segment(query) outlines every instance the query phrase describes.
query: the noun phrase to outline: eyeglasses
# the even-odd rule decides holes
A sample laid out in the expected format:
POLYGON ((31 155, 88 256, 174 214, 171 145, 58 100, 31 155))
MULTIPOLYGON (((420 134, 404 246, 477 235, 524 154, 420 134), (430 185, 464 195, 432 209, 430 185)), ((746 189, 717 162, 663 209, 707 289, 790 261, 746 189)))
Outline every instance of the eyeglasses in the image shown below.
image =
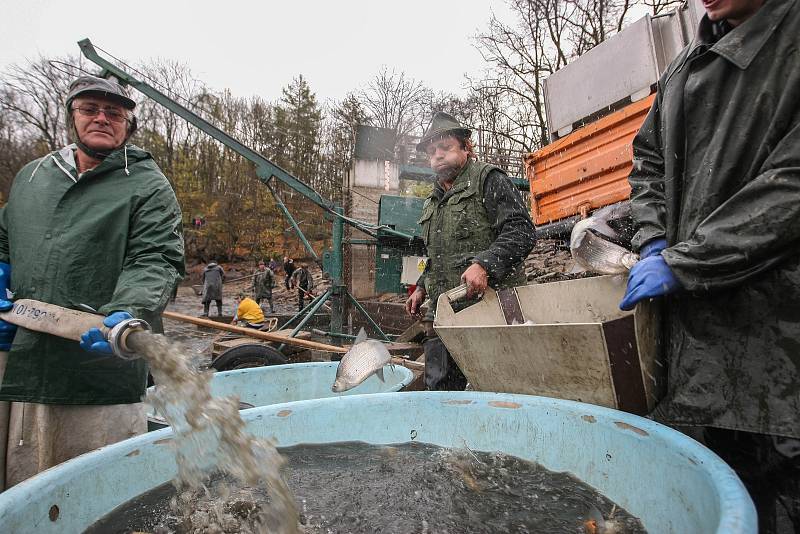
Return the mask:
POLYGON ((80 107, 73 107, 73 110, 77 110, 82 115, 88 117, 97 117, 102 111, 109 122, 120 123, 128 120, 127 114, 120 110, 112 108, 102 108, 95 106, 84 106, 80 107))

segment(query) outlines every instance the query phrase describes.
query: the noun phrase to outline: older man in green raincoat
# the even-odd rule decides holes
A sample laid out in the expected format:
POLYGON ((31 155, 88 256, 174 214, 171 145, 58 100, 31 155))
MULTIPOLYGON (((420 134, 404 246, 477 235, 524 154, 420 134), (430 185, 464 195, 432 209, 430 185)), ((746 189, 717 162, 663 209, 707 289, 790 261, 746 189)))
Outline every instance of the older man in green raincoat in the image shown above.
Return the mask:
POLYGON ((693 433, 733 466, 755 499, 762 533, 782 530, 780 523, 792 522, 795 533, 800 529, 800 2, 795 0, 709 0, 695 41, 678 56, 659 81, 656 101, 634 142, 634 170, 630 176, 632 213, 639 230, 633 243, 640 248, 642 259, 631 271, 622 309, 631 309, 639 300, 666 295, 668 393, 654 411, 657 420, 673 425, 697 428, 693 433))
MULTIPOLYGON (((105 316, 106 327, 132 316, 148 321, 157 332, 161 330, 160 315, 174 286, 184 274, 181 214, 174 192, 149 153, 127 143, 136 128, 135 104, 118 83, 86 75, 73 82, 66 102, 68 126, 76 142, 26 165, 15 177, 7 204, 0 213, 0 309, 9 307, 6 288, 17 298, 31 298, 73 309, 93 308, 105 316)), ((147 430, 141 400, 147 384, 147 369, 144 360, 123 360, 113 354, 98 330, 85 333, 82 344, 21 328, 14 334, 4 322, 0 349, 9 350, 0 392, 0 412, 0 453, 0 490, 74 456, 147 430)))

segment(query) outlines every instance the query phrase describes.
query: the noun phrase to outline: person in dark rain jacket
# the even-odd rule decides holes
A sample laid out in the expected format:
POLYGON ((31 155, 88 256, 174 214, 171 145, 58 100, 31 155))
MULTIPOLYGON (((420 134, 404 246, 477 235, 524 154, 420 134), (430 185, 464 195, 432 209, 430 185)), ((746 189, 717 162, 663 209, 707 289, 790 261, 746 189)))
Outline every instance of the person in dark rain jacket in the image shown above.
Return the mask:
POLYGON ((463 283, 467 285, 468 297, 475 299, 490 285, 495 288, 522 285, 526 283, 523 261, 535 244, 535 231, 526 206, 519 192, 502 169, 476 160, 470 138, 471 132, 448 113, 437 112, 417 148, 427 154, 437 178, 433 191, 424 204, 420 222, 429 259, 415 290, 406 302, 406 310, 413 316, 418 315, 420 306, 427 296, 431 304, 422 322, 426 332, 424 344, 426 388, 433 390, 463 390, 467 381, 432 327, 438 295, 463 283))
POLYGON ((793 0, 709 0, 695 40, 676 58, 659 81, 656 101, 634 141, 634 169, 630 176, 632 212, 638 231, 633 241, 642 259, 631 271, 621 308, 630 310, 642 299, 666 296, 668 392, 652 414, 658 421, 696 429, 690 433, 702 440, 735 468, 755 500, 762 532, 774 532, 781 519, 789 517, 800 532, 800 290, 800 2, 793 0))
POLYGON ((214 301, 217 308, 218 316, 222 316, 222 300, 224 276, 224 270, 216 261, 212 260, 205 268, 202 276, 203 284, 202 303, 204 308, 202 316, 209 316, 210 302, 214 301))

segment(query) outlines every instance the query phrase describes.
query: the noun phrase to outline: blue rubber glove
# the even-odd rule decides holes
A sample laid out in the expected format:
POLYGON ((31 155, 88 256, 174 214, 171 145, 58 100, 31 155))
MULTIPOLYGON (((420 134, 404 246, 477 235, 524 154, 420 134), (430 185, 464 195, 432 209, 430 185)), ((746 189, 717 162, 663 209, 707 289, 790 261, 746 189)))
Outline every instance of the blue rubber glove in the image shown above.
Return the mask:
MULTIPOLYGON (((11 273, 11 268, 10 264, 4 262, 0 262, 0 311, 7 311, 11 309, 13 305, 12 301, 7 299, 7 289, 9 288, 11 273)), ((0 351, 9 351, 11 347, 17 328, 15 324, 0 320, 0 351)))
POLYGON ((665 238, 658 239, 653 239, 649 241, 644 245, 640 249, 639 255, 641 260, 652 256, 660 254, 667 246, 667 242, 665 238))
MULTIPOLYGON (((91 328, 81 335, 80 347, 89 352, 109 355, 113 354, 110 344, 103 335, 99 328, 91 328)), ((133 318, 130 313, 122 311, 117 311, 110 314, 104 319, 103 324, 108 328, 112 328, 122 321, 133 318)))
POLYGON ((680 283, 662 256, 658 254, 639 261, 632 268, 628 279, 626 292, 620 304, 620 309, 627 311, 633 309, 638 302, 645 299, 657 297, 672 293, 681 289, 680 283))

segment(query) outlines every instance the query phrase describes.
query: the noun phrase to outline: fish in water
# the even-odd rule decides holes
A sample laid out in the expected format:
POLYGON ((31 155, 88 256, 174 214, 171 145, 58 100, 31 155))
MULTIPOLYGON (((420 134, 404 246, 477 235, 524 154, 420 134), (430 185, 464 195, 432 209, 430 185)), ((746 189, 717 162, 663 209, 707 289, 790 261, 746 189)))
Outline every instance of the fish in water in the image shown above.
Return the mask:
POLYGON ((571 233, 570 250, 574 260, 581 267, 587 271, 603 274, 626 274, 640 258, 630 251, 606 238, 614 239, 616 234, 604 221, 589 217, 576 223, 571 233))
POLYGON ((621 523, 613 518, 616 511, 616 506, 614 506, 608 518, 605 518, 598 508, 594 506, 590 506, 587 519, 584 523, 584 530, 586 534, 623 534, 621 523))
POLYGON ((331 388, 333 392, 343 392, 358 386, 373 374, 377 374, 380 380, 384 382, 383 367, 391 362, 391 357, 385 345, 379 341, 367 339, 365 331, 361 328, 351 348, 342 358, 338 366, 335 381, 331 388))

